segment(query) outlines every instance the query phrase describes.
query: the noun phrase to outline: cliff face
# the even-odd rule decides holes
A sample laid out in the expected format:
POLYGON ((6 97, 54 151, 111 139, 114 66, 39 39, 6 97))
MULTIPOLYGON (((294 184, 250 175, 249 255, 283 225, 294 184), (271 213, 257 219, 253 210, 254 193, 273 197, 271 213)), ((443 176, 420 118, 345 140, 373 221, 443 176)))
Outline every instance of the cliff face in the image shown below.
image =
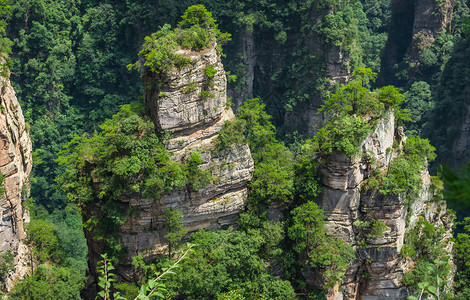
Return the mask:
MULTIPOLYGON (((222 151, 215 148, 216 139, 225 122, 234 118, 232 110, 227 104, 225 72, 215 46, 200 52, 194 52, 187 50, 179 50, 180 55, 191 59, 191 65, 167 74, 163 74, 159 79, 163 82, 159 89, 151 89, 146 92, 145 101, 150 115, 157 128, 171 132, 171 137, 166 144, 167 149, 171 151, 173 160, 183 161, 195 151, 199 151, 204 162, 200 169, 210 169, 213 179, 212 183, 196 192, 179 191, 162 197, 156 206, 176 208, 183 212, 185 227, 191 232, 200 228, 215 229, 225 225, 233 225, 239 213, 244 209, 246 197, 246 184, 250 180, 254 165, 248 145, 237 145, 222 151), (216 70, 212 76, 207 75, 207 68, 216 70)), ((154 80, 151 75, 143 81, 154 80)))
MULTIPOLYGON (((180 50, 178 54, 191 59, 191 64, 180 69, 174 68, 171 72, 158 74, 146 73, 143 78, 146 85, 145 102, 148 114, 159 132, 168 132, 171 136, 166 142, 166 146, 175 161, 185 162, 195 151, 199 152, 203 163, 198 167, 203 170, 209 170, 212 178, 210 183, 196 191, 189 189, 174 190, 157 199, 147 199, 140 195, 123 195, 120 199, 124 205, 126 213, 126 221, 118 233, 120 241, 127 250, 128 257, 139 255, 149 258, 157 254, 162 254, 168 243, 164 237, 168 232, 162 228, 163 219, 162 214, 166 208, 181 210, 183 217, 182 223, 189 233, 202 229, 218 229, 228 225, 234 225, 240 212, 244 210, 247 193, 247 182, 251 179, 254 166, 248 145, 235 145, 223 150, 216 149, 216 139, 225 121, 235 118, 231 109, 226 104, 226 75, 216 49, 212 47, 201 52, 192 52, 188 50, 180 50)), ((89 253, 90 266, 94 266, 100 258, 99 254, 103 252, 103 241, 93 239, 92 233, 88 233, 89 253)), ((133 273, 131 266, 119 266, 119 274, 127 279, 132 279, 133 273)), ((88 216, 99 215, 98 211, 87 211, 88 216)))
POLYGON ((0 211, 1 215, 0 224, 0 255, 11 251, 14 256, 14 268, 7 274, 1 278, 2 282, 2 289, 8 290, 12 288, 14 280, 25 275, 30 270, 28 252, 26 245, 22 241, 26 236, 24 224, 29 222, 29 216, 22 203, 25 201, 29 193, 29 175, 32 165, 32 145, 25 123, 21 108, 18 102, 13 89, 8 78, 0 77, 0 149, 0 171, 4 178, 3 186, 5 190, 0 199, 0 211))
POLYGON ((351 263, 346 272, 346 277, 339 292, 330 292, 330 299, 378 299, 404 299, 408 293, 402 282, 403 274, 414 265, 412 260, 403 258, 400 253, 404 243, 405 233, 414 227, 419 217, 422 217, 435 226, 444 225, 446 231, 445 240, 451 237, 451 222, 447 215, 444 202, 437 202, 433 200, 434 195, 429 174, 426 170, 421 173, 422 184, 418 198, 408 205, 403 196, 393 195, 383 195, 375 191, 366 191, 361 187, 375 168, 386 169, 393 158, 399 155, 399 151, 391 149, 395 140, 400 146, 406 138, 400 129, 395 130, 394 118, 392 112, 386 117, 381 120, 373 133, 364 140, 361 147, 363 155, 355 158, 346 157, 342 155, 334 155, 329 158, 322 170, 323 193, 321 197, 321 205, 327 215, 328 227, 331 233, 357 248, 357 259, 351 263), (369 220, 381 222, 387 226, 382 235, 378 236, 369 236, 362 234, 359 223, 369 220), (374 164, 369 163, 374 160, 374 164))
POLYGON ((415 1, 413 26, 412 37, 413 35, 410 53, 410 57, 413 64, 419 65, 420 61, 420 55, 422 54, 423 50, 432 46, 436 39, 450 24, 452 16, 454 1, 446 0, 442 1, 428 0, 420 0, 415 1))
POLYGON ((464 105, 465 111, 461 123, 459 130, 459 134, 452 144, 452 158, 451 165, 453 168, 457 169, 465 165, 470 159, 470 137, 469 139, 470 133, 470 105, 464 105))

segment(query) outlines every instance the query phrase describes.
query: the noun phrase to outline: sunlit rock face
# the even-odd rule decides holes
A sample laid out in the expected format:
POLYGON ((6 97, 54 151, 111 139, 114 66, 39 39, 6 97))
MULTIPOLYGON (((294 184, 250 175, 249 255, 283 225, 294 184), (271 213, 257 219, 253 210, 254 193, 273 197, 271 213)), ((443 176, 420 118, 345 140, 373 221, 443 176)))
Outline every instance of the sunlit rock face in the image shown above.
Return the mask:
POLYGON ((15 279, 22 277, 30 271, 28 250, 22 239, 26 238, 25 223, 29 222, 29 215, 23 204, 29 193, 29 176, 32 165, 32 146, 28 131, 26 128, 22 111, 10 82, 10 80, 4 77, 0 77, 0 171, 4 178, 3 187, 5 191, 0 199, 0 255, 10 251, 14 254, 14 268, 7 274, 3 278, 2 285, 2 289, 7 290, 12 289, 15 279))
POLYGON ((166 241, 149 230, 158 227, 161 222, 161 212, 167 207, 180 210, 183 214, 183 223, 190 233, 201 228, 208 229, 218 229, 228 225, 234 225, 239 213, 244 210, 247 193, 246 185, 251 178, 254 165, 248 145, 234 145, 222 151, 215 147, 218 133, 222 128, 225 121, 233 119, 234 115, 231 108, 227 105, 226 85, 227 85, 225 72, 215 45, 211 47, 199 52, 187 50, 178 50, 179 54, 192 60, 190 64, 180 69, 174 68, 170 73, 158 74, 147 73, 144 77, 144 82, 148 88, 145 94, 145 103, 148 114, 158 130, 170 133, 170 138, 165 142, 167 149, 171 151, 173 160, 184 162, 195 150, 199 152, 204 162, 199 168, 210 171, 213 179, 211 183, 195 192, 183 190, 175 191, 162 197, 158 201, 141 199, 129 199, 129 205, 137 212, 137 216, 131 218, 123 228, 123 240, 128 239, 130 253, 137 253, 145 249, 148 253, 157 250, 156 245, 164 245, 166 241), (153 84, 156 80, 160 84, 153 84))
POLYGON ((393 113, 389 113, 378 124, 374 132, 365 139, 361 146, 362 154, 354 157, 347 157, 339 154, 330 156, 322 169, 322 177, 323 191, 319 201, 327 216, 327 226, 331 234, 356 247, 356 260, 352 261, 347 271, 341 287, 330 292, 329 299, 405 299, 409 292, 402 284, 403 273, 411 268, 414 262, 409 259, 405 259, 399 254, 404 243, 405 233, 415 226, 419 216, 423 217, 434 225, 443 225, 446 229, 445 239, 450 239, 452 222, 446 211, 445 203, 433 200, 434 195, 428 170, 423 171, 421 175, 422 183, 418 198, 410 204, 406 204, 405 197, 397 195, 383 195, 375 191, 364 191, 361 186, 375 168, 386 170, 394 157, 400 155, 399 151, 393 149, 393 143, 399 147, 406 139, 399 127, 396 131, 393 113), (382 235, 377 237, 363 236, 357 223, 365 220, 375 220, 380 221, 387 226, 382 235))
MULTIPOLYGON (((198 151, 203 162, 198 168, 210 171, 212 181, 196 191, 188 189, 173 190, 157 199, 148 199, 139 194, 123 195, 120 199, 126 213, 126 223, 121 226, 117 235, 129 258, 142 254, 146 259, 150 259, 156 255, 165 253, 169 242, 164 236, 168 233, 162 226, 163 220, 162 214, 166 208, 182 211, 182 223, 189 233, 202 229, 210 230, 235 225, 239 215, 245 208, 247 197, 247 183, 251 180, 254 164, 248 144, 232 145, 224 150, 216 148, 216 142, 225 121, 234 119, 234 115, 231 108, 227 105, 226 86, 226 74, 214 44, 212 47, 199 52, 179 49, 178 54, 191 59, 190 64, 180 69, 174 68, 168 73, 159 74, 144 72, 143 78, 146 89, 144 98, 147 116, 154 122, 157 133, 165 137, 164 142, 174 161, 186 162, 193 152, 198 151)), ((88 259, 91 269, 95 266, 104 250, 103 240, 94 238, 92 233, 86 233, 89 249, 88 259)), ((117 268, 120 277, 126 280, 133 280, 134 271, 130 264, 122 264, 117 268)), ((100 209, 89 207, 85 213, 85 220, 101 214, 100 209)), ((96 270, 90 270, 96 280, 96 270)), ((93 293, 91 284, 89 289, 93 293)))

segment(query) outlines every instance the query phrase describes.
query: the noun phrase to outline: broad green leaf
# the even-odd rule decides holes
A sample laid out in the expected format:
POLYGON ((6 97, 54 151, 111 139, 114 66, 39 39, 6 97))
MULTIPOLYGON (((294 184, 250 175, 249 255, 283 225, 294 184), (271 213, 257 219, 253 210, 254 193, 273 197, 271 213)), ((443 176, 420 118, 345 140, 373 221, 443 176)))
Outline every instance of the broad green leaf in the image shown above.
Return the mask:
POLYGON ((427 289, 430 293, 435 294, 437 294, 437 288, 433 286, 428 286, 427 289))

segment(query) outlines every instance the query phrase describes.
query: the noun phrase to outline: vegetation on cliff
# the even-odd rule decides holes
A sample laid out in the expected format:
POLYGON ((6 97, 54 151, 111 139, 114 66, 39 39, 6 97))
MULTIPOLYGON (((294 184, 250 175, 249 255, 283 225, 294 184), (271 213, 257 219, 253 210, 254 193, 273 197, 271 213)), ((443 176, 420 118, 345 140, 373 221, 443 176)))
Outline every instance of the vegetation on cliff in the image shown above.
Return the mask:
POLYGON ((409 119, 408 112, 400 107, 403 97, 396 88, 392 86, 388 86, 372 91, 368 89, 369 84, 376 79, 377 74, 366 68, 359 68, 353 72, 352 80, 342 86, 326 100, 324 105, 320 108, 319 112, 323 112, 329 115, 324 126, 320 129, 315 137, 315 141, 318 146, 319 153, 324 156, 339 152, 349 156, 360 153, 359 145, 369 133, 372 133, 375 126, 380 118, 384 117, 389 110, 393 111, 397 123, 409 119))
MULTIPOLYGON (((182 269, 166 279, 167 297, 230 299, 293 299, 298 294, 319 298, 326 292, 317 290, 306 280, 311 267, 321 276, 324 287, 331 287, 341 279, 354 251, 343 242, 328 235, 325 228, 323 211, 313 202, 321 193, 319 167, 330 154, 358 155, 362 141, 388 111, 393 110, 399 125, 405 124, 414 136, 389 151, 396 156, 385 171, 376 170, 363 187, 385 195, 405 195, 410 204, 420 191, 422 172, 435 157, 434 149, 420 134, 430 137, 444 158, 450 160, 453 156, 452 148, 466 115, 467 45, 462 24, 469 13, 466 1, 456 0, 451 24, 439 34, 431 46, 421 50, 415 62, 410 55, 407 32, 395 32, 400 17, 388 1, 312 1, 226 1, 202 0, 212 13, 201 5, 190 6, 178 24, 178 17, 191 2, 168 0, 156 5, 151 1, 79 1, 13 0, 9 5, 2 0, 0 4, 0 50, 4 56, 12 45, 12 78, 30 128, 35 150, 35 165, 32 178, 32 217, 26 241, 36 262, 41 264, 30 276, 19 283, 9 296, 13 299, 77 299, 84 284, 85 245, 79 217, 66 199, 87 215, 86 232, 107 241, 110 259, 127 258, 115 233, 125 221, 126 211, 119 198, 139 195, 154 199, 171 190, 195 191, 213 180, 209 172, 201 170, 202 158, 197 151, 181 162, 172 161, 162 139, 139 105, 142 88, 137 72, 128 72, 126 68, 139 53, 145 60, 132 65, 159 74, 190 64, 190 59, 177 54, 179 49, 198 51, 230 41, 230 31, 234 40, 225 50, 224 64, 238 79, 230 84, 234 97, 242 96, 251 86, 250 96, 239 109, 239 118, 225 123, 215 146, 218 151, 244 142, 250 146, 255 163, 253 179, 250 183, 247 211, 240 216, 238 227, 214 232, 199 231, 189 238, 197 245, 193 258, 182 263, 182 269), (291 119, 321 105, 320 111, 328 118, 313 140, 304 140, 307 121, 292 125, 291 119), (284 208, 283 222, 268 220, 267 206, 284 208), (399 56, 394 49, 402 47, 404 52, 399 56), (156 27, 161 29, 146 38, 156 27)), ((444 229, 420 219, 415 228, 408 232, 402 256, 417 259, 415 270, 405 275, 404 283, 415 289, 424 280, 438 286, 427 269, 429 262, 446 259, 441 242, 444 229)), ((456 235, 457 299, 465 299, 468 294, 467 226, 463 224, 463 232, 456 235)), ((115 286, 124 296, 133 299, 139 286, 154 276, 153 272, 168 263, 166 255, 153 262, 133 261, 140 274, 136 281, 115 286)), ((178 211, 167 211, 168 238, 172 243, 168 256, 178 252, 178 243, 185 234, 178 211)), ((466 174, 447 179, 445 186, 455 194, 466 193, 466 174)), ((11 260, 7 255, 0 258, 1 270, 11 270, 11 260)), ((411 9, 404 23, 413 24, 411 9)), ((209 79, 214 71, 208 68, 204 71, 209 79)))

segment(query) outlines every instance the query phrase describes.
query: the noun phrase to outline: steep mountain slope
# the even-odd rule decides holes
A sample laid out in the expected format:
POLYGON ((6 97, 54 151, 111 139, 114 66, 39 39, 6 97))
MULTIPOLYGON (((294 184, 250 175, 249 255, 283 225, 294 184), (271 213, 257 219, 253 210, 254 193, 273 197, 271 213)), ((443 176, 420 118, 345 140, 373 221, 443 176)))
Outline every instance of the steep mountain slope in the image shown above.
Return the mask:
POLYGON ((24 202, 27 198, 29 194, 29 175, 32 165, 32 146, 28 131, 26 127, 21 108, 18 102, 13 89, 8 78, 0 77, 0 99, 1 103, 0 122, 0 170, 3 179, 2 184, 4 191, 0 199, 0 210, 1 214, 0 225, 0 254, 5 255, 7 252, 13 254, 12 268, 4 274, 2 274, 2 289, 10 290, 16 278, 25 276, 31 270, 29 252, 27 246, 22 242, 26 236, 25 229, 25 225, 29 220, 29 216, 28 212, 24 206, 24 202))

